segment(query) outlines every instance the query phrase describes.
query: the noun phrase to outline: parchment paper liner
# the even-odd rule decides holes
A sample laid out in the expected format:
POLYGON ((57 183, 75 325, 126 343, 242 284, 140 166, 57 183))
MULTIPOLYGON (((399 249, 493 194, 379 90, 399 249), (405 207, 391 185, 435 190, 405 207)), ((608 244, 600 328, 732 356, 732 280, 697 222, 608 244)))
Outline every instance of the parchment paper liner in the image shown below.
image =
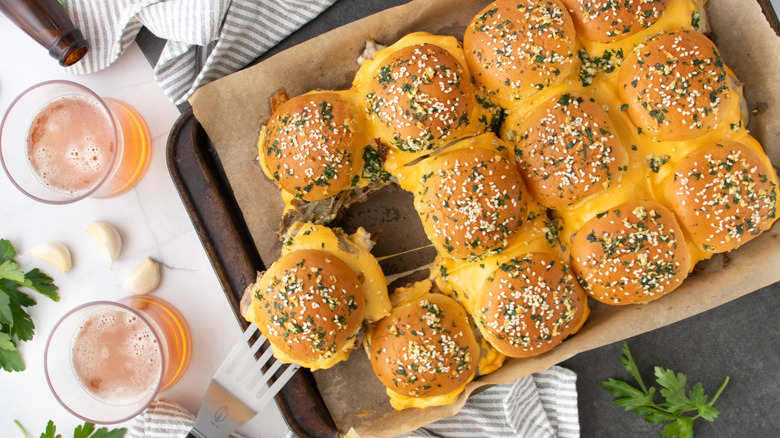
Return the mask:
MULTIPOLYGON (((270 116, 269 96, 282 88, 292 96, 314 89, 348 89, 357 68, 356 59, 368 37, 387 44, 414 30, 462 37, 466 24, 489 0, 417 0, 339 28, 277 55, 257 65, 214 82, 198 90, 190 99, 195 115, 214 144, 259 253, 268 266, 278 257, 280 247, 274 236, 283 207, 277 188, 265 178, 256 161, 256 142, 260 127, 270 116)), ((546 368, 582 352, 656 329, 715 307, 780 280, 780 232, 777 225, 756 240, 729 254, 731 261, 725 268, 720 255, 702 263, 677 291, 646 305, 615 307, 596 304, 586 325, 580 332, 549 353, 529 359, 509 360, 501 370, 472 382, 454 406, 394 411, 390 406, 381 383, 376 379, 362 350, 355 350, 348 361, 331 369, 314 373, 319 389, 336 425, 343 434, 352 428, 362 436, 393 436, 456 413, 465 402, 467 395, 487 385, 505 383, 546 368)), ((751 109, 757 108, 748 129, 763 144, 776 168, 780 165, 780 80, 780 43, 754 0, 710 0, 706 8, 713 30, 712 36, 727 64, 745 84, 745 94, 751 109)), ((413 269, 430 261, 433 256, 407 193, 392 187, 376 194, 371 200, 350 210, 343 227, 362 225, 370 231, 382 230, 383 236, 373 253, 378 257, 402 254, 382 261, 386 275, 413 269)))

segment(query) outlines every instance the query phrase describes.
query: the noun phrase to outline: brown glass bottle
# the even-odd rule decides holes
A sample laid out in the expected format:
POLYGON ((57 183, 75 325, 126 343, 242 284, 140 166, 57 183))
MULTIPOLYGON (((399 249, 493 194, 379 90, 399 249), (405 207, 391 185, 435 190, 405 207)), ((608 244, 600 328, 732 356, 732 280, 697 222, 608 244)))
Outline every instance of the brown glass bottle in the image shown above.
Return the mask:
POLYGON ((63 5, 56 0, 0 0, 0 10, 18 26, 49 50, 49 54, 63 66, 69 66, 80 60, 88 52, 88 44, 79 29, 75 28, 63 5))

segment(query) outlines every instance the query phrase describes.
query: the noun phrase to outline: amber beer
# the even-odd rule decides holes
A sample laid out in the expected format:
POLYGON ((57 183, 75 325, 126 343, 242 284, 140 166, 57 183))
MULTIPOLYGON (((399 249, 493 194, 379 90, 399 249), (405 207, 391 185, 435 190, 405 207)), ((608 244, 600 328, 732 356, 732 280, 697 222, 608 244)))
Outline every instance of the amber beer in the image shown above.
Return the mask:
POLYGON ((111 111, 117 126, 119 140, 123 144, 121 160, 119 156, 113 172, 108 179, 95 194, 96 197, 109 197, 118 195, 134 187, 146 173, 149 165, 152 145, 148 128, 144 120, 136 110, 125 103, 115 99, 105 98, 104 101, 111 111))
POLYGON ((89 197, 109 197, 119 195, 134 187, 143 177, 148 168, 152 146, 147 125, 137 111, 125 103, 111 98, 104 99, 80 84, 67 81, 47 81, 25 91, 12 103, 0 124, 0 163, 13 184, 32 199, 51 204, 61 204, 73 202, 89 197))
POLYGON ((85 304, 70 311, 56 324, 49 337, 44 357, 44 367, 47 381, 55 397, 67 410, 82 419, 93 423, 110 424, 126 421, 141 413, 155 398, 159 392, 177 383, 185 373, 191 361, 192 340, 188 325, 179 311, 168 302, 153 296, 131 296, 117 302, 99 301, 85 304))
POLYGON ((133 187, 140 179, 148 168, 149 158, 148 130, 143 120, 134 109, 119 101, 111 99, 104 100, 110 112, 106 112, 100 103, 87 96, 61 96, 51 101, 34 116, 28 134, 27 147, 30 166, 42 183, 55 190, 76 195, 83 193, 102 183, 94 196, 105 197, 117 195, 133 187))
POLYGON ((192 343, 190 329, 182 314, 171 304, 152 295, 140 295, 125 298, 119 302, 143 314, 151 322, 163 343, 162 353, 166 364, 160 390, 165 390, 178 382, 185 373, 191 361, 192 349, 192 343))

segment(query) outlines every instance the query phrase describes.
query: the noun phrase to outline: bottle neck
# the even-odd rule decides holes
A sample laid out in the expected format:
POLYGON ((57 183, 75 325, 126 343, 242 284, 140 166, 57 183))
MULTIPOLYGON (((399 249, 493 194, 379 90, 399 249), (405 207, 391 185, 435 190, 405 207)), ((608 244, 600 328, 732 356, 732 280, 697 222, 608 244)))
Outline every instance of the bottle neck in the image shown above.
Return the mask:
POLYGON ((86 40, 79 29, 71 29, 58 37, 49 48, 49 55, 58 60, 60 66, 67 67, 73 65, 83 57, 88 51, 88 44, 86 40))

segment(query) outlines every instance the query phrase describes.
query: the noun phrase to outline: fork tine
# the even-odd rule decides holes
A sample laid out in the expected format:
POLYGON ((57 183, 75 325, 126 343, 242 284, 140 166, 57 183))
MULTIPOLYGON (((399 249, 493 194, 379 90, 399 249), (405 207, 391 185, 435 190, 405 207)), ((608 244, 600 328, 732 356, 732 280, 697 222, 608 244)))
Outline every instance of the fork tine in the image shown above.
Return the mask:
POLYGON ((248 391, 252 391, 259 387, 261 387, 265 385, 278 369, 282 366, 282 362, 278 360, 275 360, 268 369, 268 370, 263 373, 258 380, 247 385, 246 388, 248 391))
POLYGON ((261 356, 259 361, 254 358, 257 351, 266 339, 264 336, 260 335, 252 348, 245 352, 240 362, 230 369, 227 370, 227 375, 236 374, 239 376, 244 376, 252 373, 252 371, 258 368, 258 361, 261 365, 268 360, 267 358, 273 350, 269 347, 261 356))
MULTIPOLYGON (((254 405, 258 411, 268 403, 282 388, 292 377, 297 372, 300 367, 298 364, 290 364, 281 375, 264 393, 254 405)), ((259 396, 259 391, 256 396, 259 396)))
POLYGON ((268 348, 261 356, 257 361, 253 363, 253 368, 246 371, 247 378, 243 379, 247 382, 246 388, 250 388, 254 387, 267 371, 263 371, 269 361, 272 357, 273 352, 272 348, 268 348))
POLYGON ((257 333, 258 328, 253 322, 250 328, 247 329, 241 339, 236 346, 238 357, 230 361, 230 365, 225 368, 224 372, 228 374, 234 373, 238 370, 241 370, 240 374, 246 373, 252 365, 256 353, 264 343, 266 339, 261 333, 258 333, 258 337, 251 345, 247 345, 247 343, 255 333, 257 333), (250 337, 246 337, 248 333, 250 337))
POLYGON ((254 334, 259 330, 256 324, 250 323, 240 339, 236 342, 234 346, 223 361, 216 373, 225 373, 230 368, 235 368, 234 364, 238 361, 242 361, 246 357, 243 353, 247 348, 247 343, 254 334))

